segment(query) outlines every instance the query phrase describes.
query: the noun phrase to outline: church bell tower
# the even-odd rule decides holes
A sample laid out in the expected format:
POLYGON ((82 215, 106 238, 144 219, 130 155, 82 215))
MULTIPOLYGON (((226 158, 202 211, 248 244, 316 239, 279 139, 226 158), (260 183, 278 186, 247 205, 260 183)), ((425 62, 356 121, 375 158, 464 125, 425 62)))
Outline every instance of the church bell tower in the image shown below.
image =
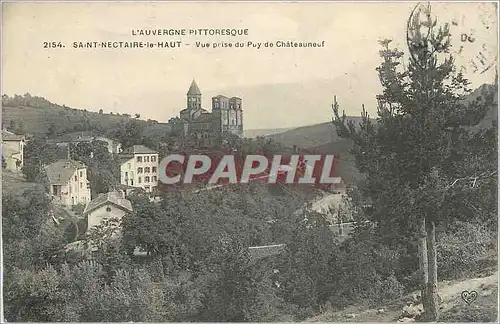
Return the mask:
POLYGON ((193 80, 187 93, 187 109, 191 111, 195 111, 201 109, 201 92, 199 88, 194 79, 193 80))

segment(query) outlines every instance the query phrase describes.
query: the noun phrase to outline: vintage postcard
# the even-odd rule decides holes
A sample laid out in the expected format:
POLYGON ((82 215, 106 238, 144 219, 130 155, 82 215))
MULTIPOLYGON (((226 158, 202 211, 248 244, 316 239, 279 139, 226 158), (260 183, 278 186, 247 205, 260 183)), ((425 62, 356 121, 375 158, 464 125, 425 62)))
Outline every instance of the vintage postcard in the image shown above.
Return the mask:
POLYGON ((237 1, 73 2, 2 2, 2 170, 2 299, 2 322, 498 322, 498 8, 496 2, 401 2, 237 1))

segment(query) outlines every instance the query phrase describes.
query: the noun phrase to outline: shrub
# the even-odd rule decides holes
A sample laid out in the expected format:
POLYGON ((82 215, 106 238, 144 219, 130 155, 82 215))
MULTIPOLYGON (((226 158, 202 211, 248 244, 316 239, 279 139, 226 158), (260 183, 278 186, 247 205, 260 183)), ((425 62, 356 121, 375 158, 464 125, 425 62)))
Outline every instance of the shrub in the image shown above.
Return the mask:
POLYGON ((457 222, 453 227, 450 232, 437 235, 438 243, 437 254, 439 267, 438 268, 438 276, 442 279, 458 279, 466 277, 470 275, 480 262, 487 258, 488 246, 493 238, 492 233, 480 224, 457 222))

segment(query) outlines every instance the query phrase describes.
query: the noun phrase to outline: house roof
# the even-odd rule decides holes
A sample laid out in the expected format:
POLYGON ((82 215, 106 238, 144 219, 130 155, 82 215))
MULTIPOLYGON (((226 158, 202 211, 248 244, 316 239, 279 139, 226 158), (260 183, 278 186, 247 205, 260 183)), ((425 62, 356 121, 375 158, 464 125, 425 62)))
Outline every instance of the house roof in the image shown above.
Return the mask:
POLYGON ((85 164, 79 161, 64 159, 65 160, 60 160, 51 164, 46 167, 46 171, 50 184, 64 184, 68 182, 75 171, 79 169, 86 168, 85 164))
POLYGON ((140 187, 136 187, 128 185, 122 184, 121 183, 119 184, 114 185, 115 188, 119 190, 127 190, 131 189, 135 190, 136 189, 140 189, 140 187))
POLYGON ((25 139, 25 136, 23 135, 18 135, 9 131, 5 130, 2 130, 2 140, 5 141, 21 141, 25 139))
POLYGON ((219 93, 219 95, 212 97, 215 98, 229 98, 227 96, 221 95, 219 93))
POLYGON ((88 203, 83 213, 85 215, 103 206, 108 204, 112 204, 124 210, 131 212, 133 209, 130 201, 126 199, 122 198, 119 192, 115 191, 111 191, 107 193, 101 193, 94 199, 88 203))
POLYGON ((193 79, 189 89, 187 93, 187 95, 201 95, 201 91, 200 90, 194 79, 193 79))
POLYGON ((129 147, 121 152, 121 155, 126 156, 132 154, 155 154, 159 153, 143 145, 134 145, 130 147, 129 147))
POLYGON ((129 161, 134 158, 134 155, 132 154, 126 154, 120 153, 118 156, 119 161, 120 165, 122 165, 128 161, 129 161))
POLYGON ((256 260, 272 256, 277 255, 281 253, 285 250, 286 244, 278 244, 276 245, 260 246, 250 247, 248 248, 250 253, 250 257, 255 260, 256 260))

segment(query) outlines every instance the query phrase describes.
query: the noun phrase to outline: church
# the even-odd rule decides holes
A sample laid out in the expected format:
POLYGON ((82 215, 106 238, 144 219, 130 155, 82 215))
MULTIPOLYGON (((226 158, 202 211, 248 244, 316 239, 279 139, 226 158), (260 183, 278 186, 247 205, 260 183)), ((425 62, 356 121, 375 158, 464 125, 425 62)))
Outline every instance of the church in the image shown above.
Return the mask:
POLYGON ((210 112, 202 108, 202 94, 194 79, 187 93, 187 108, 180 111, 180 117, 172 118, 169 122, 173 124, 173 129, 183 137, 204 141, 227 133, 233 134, 239 137, 243 137, 243 124, 242 99, 237 97, 227 97, 222 95, 218 95, 212 98, 212 111, 210 112))

